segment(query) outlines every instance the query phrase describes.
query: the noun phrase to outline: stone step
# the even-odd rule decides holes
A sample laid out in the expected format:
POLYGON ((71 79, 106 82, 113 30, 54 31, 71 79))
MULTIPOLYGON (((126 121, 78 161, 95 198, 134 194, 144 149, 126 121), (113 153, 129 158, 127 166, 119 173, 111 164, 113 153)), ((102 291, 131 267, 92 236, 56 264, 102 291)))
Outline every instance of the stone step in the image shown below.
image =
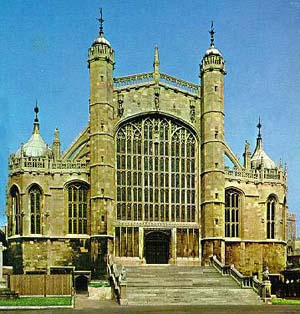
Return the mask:
POLYGON ((233 305, 250 304, 262 304, 260 298, 256 295, 252 289, 241 289, 237 283, 229 276, 223 276, 212 267, 206 267, 163 265, 153 266, 144 266, 126 267, 127 271, 127 291, 128 303, 131 305, 142 305, 146 304, 153 305, 175 305, 193 304, 197 305, 202 304, 208 305, 217 304, 229 304, 233 305))

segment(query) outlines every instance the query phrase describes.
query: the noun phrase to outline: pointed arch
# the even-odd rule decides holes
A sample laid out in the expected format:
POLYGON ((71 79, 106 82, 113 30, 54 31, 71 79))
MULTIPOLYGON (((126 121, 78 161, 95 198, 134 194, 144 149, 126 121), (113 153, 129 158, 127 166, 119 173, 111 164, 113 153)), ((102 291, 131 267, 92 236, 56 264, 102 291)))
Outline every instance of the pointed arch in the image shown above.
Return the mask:
POLYGON ((14 184, 10 189, 10 194, 9 192, 10 198, 10 208, 8 218, 9 234, 12 235, 21 235, 22 233, 22 219, 21 206, 20 191, 18 187, 14 184))
POLYGON ((275 222, 276 208, 278 203, 278 199, 277 195, 273 194, 270 194, 267 199, 266 206, 266 223, 267 221, 266 227, 266 231, 267 239, 275 239, 275 222))

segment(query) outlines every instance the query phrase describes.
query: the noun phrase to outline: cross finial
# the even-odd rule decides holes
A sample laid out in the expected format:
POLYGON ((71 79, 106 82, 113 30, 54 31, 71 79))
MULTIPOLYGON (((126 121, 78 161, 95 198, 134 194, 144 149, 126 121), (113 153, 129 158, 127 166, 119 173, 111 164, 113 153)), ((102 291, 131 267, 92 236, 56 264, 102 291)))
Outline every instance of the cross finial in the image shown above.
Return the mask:
POLYGON ((34 122, 39 122, 38 118, 38 114, 39 110, 37 101, 36 99, 35 109, 34 107, 35 117, 34 122))
POLYGON ((100 25, 99 29, 99 33, 100 37, 102 35, 104 35, 103 26, 104 21, 102 12, 102 8, 100 8, 100 18, 96 19, 99 21, 100 25))
POLYGON ((257 125, 258 130, 259 130, 258 134, 258 138, 261 138, 261 129, 262 125, 260 119, 260 115, 259 117, 259 121, 257 125))
POLYGON ((215 32, 213 22, 212 20, 211 24, 211 28, 209 32, 211 36, 211 47, 214 47, 214 36, 215 32))

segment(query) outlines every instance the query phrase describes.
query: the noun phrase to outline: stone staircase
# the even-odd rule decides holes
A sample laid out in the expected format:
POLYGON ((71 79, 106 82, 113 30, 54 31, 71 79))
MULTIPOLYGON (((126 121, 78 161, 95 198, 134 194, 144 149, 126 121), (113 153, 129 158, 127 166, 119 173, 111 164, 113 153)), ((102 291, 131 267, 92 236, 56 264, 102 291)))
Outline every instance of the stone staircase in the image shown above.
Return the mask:
POLYGON ((242 289, 230 276, 222 276, 214 267, 162 265, 147 265, 143 266, 136 266, 126 267, 127 273, 127 296, 129 305, 185 305, 189 304, 194 305, 257 305, 263 303, 257 295, 252 289, 242 289))

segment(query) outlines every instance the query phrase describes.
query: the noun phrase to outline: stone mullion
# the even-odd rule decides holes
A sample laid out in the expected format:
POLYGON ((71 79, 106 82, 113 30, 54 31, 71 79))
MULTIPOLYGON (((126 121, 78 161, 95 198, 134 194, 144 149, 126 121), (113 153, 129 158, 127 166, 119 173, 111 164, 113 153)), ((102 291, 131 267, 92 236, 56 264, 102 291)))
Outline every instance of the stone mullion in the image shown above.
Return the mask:
POLYGON ((144 159, 145 155, 144 148, 144 122, 142 122, 141 125, 141 131, 140 129, 141 135, 141 164, 142 180, 141 184, 142 192, 142 220, 145 221, 145 183, 145 172, 144 159))
MULTIPOLYGON (((125 177, 124 184, 123 188, 125 188, 125 215, 124 219, 127 220, 128 214, 128 204, 127 187, 127 170, 128 172, 127 165, 127 132, 128 128, 126 126, 125 131, 125 149, 124 153, 125 159, 125 164, 124 171, 125 177)), ((126 248, 127 246, 127 239, 126 241, 126 248)))
POLYGON ((187 183, 187 172, 188 174, 187 167, 187 144, 188 144, 186 140, 185 145, 185 153, 184 157, 185 161, 184 172, 184 189, 185 199, 186 217, 187 221, 190 221, 191 219, 191 210, 189 204, 187 202, 187 190, 188 192, 187 183))
MULTIPOLYGON (((138 174, 137 169, 134 169, 133 166, 133 161, 135 154, 133 153, 134 137, 133 127, 131 123, 130 126, 131 130, 130 143, 130 154, 131 166, 129 170, 130 172, 130 180, 131 182, 130 187, 131 199, 130 203, 131 209, 131 220, 135 220, 134 204, 135 205, 137 201, 138 200, 134 200, 133 185, 133 172, 136 172, 137 179, 138 181, 138 174)), ((129 185, 127 183, 127 189, 129 185)), ((136 189, 136 186, 135 187, 136 189)))
POLYGON ((182 155, 181 157, 182 150, 181 152, 182 146, 182 129, 180 129, 179 132, 180 136, 179 137, 179 165, 178 172, 175 174, 178 175, 179 187, 176 187, 177 189, 179 188, 179 207, 180 205, 179 212, 179 221, 182 222, 182 207, 181 190, 181 167, 182 155))
POLYGON ((155 194, 156 190, 155 185, 155 149, 154 136, 155 128, 153 124, 152 131, 152 144, 151 142, 152 150, 152 157, 151 155, 152 161, 152 173, 151 171, 152 179, 152 206, 153 204, 152 213, 152 220, 155 221, 155 207, 156 209, 155 194))
MULTIPOLYGON (((160 169, 161 163, 160 146, 160 142, 161 140, 159 138, 159 143, 155 145, 157 145, 158 154, 157 155, 157 187, 158 199, 157 203, 158 207, 158 219, 159 221, 163 221, 163 219, 161 219, 162 215, 161 214, 162 209, 161 206, 161 180, 160 182, 161 176, 161 167, 160 169)), ((160 133, 161 123, 159 123, 159 127, 158 131, 160 135, 160 133)))
MULTIPOLYGON (((172 189, 171 181, 172 177, 172 140, 172 126, 170 120, 169 122, 169 127, 168 132, 169 130, 169 137, 168 135, 169 140, 168 143, 169 143, 168 147, 169 155, 168 165, 169 173, 169 187, 168 191, 169 197, 169 220, 172 221, 172 197, 171 193, 172 189)), ((176 230, 175 231, 176 233, 176 230)))
POLYGON ((165 168, 167 155, 165 150, 166 148, 165 144, 166 138, 166 127, 164 123, 163 130, 163 144, 162 142, 163 147, 163 151, 162 162, 163 160, 162 174, 164 178, 163 183, 163 187, 162 187, 164 192, 163 194, 164 198, 163 203, 164 214, 163 217, 163 221, 166 222, 166 193, 165 178, 166 170, 165 168))

